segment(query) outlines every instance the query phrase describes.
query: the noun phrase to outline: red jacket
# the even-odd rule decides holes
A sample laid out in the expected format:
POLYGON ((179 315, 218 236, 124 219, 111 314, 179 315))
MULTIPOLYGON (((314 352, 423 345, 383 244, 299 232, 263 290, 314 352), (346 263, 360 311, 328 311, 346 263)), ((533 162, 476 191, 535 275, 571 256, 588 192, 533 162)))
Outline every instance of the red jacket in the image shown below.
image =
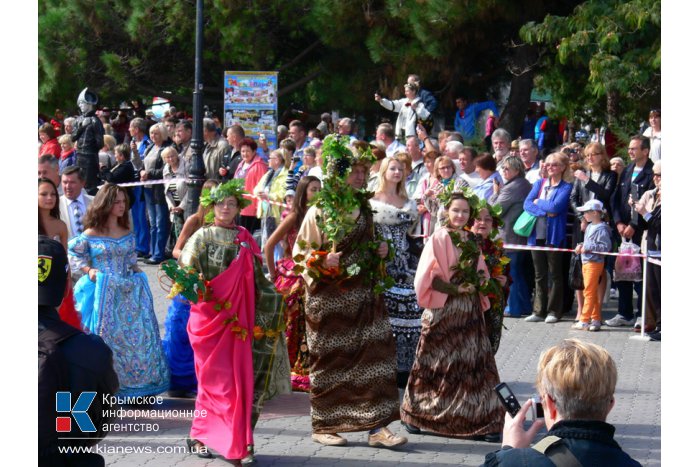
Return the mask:
MULTIPOLYGON (((247 173, 245 179, 245 190, 252 195, 255 187, 268 170, 268 166, 256 155, 252 162, 252 164, 247 173)), ((242 210, 240 214, 244 216, 256 216, 258 199, 257 198, 253 200, 252 204, 242 210)))
POLYGON ((40 147, 38 156, 40 157, 45 154, 50 154, 59 159, 61 155, 61 149, 57 139, 53 138, 45 143, 40 147))

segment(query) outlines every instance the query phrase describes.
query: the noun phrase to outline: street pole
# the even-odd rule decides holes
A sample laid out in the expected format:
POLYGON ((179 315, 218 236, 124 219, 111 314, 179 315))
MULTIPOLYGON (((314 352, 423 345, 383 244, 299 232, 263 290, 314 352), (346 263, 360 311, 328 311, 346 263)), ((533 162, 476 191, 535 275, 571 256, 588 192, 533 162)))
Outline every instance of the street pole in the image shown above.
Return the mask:
POLYGON ((203 41, 203 0, 197 0, 196 7, 196 28, 195 61, 195 84, 193 96, 193 134, 191 142, 192 156, 187 182, 188 188, 188 202, 186 206, 185 219, 196 212, 198 208, 205 172, 203 157, 204 142, 203 141, 203 115, 202 94, 203 84, 201 80, 202 57, 203 41))

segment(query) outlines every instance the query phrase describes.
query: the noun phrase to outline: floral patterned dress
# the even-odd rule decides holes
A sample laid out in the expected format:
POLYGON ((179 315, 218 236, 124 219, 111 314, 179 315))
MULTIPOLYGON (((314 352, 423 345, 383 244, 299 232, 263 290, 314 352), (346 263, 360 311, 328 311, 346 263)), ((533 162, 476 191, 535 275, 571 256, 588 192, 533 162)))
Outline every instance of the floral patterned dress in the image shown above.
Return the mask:
POLYGON ((170 381, 169 369, 162 347, 158 324, 153 305, 153 300, 146 275, 142 272, 136 273, 131 269, 137 260, 134 234, 130 233, 120 238, 93 236, 82 233, 68 243, 68 253, 71 265, 74 271, 87 266, 97 269, 96 281, 92 282, 86 274, 74 286, 75 305, 82 314, 82 324, 86 330, 101 337, 113 352, 114 366, 120 382, 119 396, 132 397, 158 394, 168 389, 170 381))

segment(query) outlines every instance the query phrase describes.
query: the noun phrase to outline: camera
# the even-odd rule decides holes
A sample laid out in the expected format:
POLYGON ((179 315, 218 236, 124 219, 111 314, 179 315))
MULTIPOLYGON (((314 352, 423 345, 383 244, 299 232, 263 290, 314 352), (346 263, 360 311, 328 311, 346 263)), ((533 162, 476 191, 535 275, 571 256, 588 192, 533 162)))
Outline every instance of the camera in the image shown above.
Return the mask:
POLYGON ((515 417, 521 408, 521 407, 514 394, 506 383, 500 383, 494 388, 500 400, 506 409, 512 417, 515 417))

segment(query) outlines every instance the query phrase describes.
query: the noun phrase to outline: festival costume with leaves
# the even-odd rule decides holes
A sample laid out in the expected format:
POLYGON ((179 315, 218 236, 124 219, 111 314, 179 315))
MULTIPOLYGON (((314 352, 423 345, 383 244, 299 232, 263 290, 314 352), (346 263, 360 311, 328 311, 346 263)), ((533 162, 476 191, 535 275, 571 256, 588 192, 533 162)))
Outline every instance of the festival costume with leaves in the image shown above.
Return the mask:
MULTIPOLYGON (((401 420, 426 431, 452 437, 463 438, 502 432, 504 411, 493 389, 500 381, 483 313, 490 308, 484 288, 490 276, 474 234, 466 230, 452 231, 444 227, 436 230, 424 247, 416 273, 415 286, 419 305, 424 307, 421 336, 401 408, 401 420), (459 293, 459 285, 472 285, 473 293, 459 293)), ((473 217, 477 199, 467 196, 473 217)))
MULTIPOLYGON (((284 341, 280 334, 284 324, 280 296, 262 272, 260 251, 251 234, 242 227, 209 226, 200 229, 188 240, 179 259, 181 267, 164 266, 166 273, 175 280, 172 293, 181 293, 193 302, 187 329, 194 353, 196 373, 199 385, 195 408, 207 410, 207 416, 193 419, 190 436, 229 459, 241 459, 248 454, 248 445, 253 445, 253 430, 264 401, 279 394, 289 392, 289 369, 284 341)), ((201 203, 206 207, 234 195, 240 206, 245 206, 240 181, 233 180, 219 186, 219 190, 204 190, 201 203)))
POLYGON ((323 189, 317 194, 302 223, 293 254, 306 283, 306 328, 309 356, 311 417, 313 433, 334 433, 369 430, 382 427, 397 419, 399 414, 394 340, 381 292, 392 285, 385 273, 383 262, 376 253, 380 240, 376 238, 368 199, 372 194, 352 189, 346 182, 347 175, 355 164, 370 160, 366 153, 353 154, 347 146, 350 140, 332 135, 325 138, 323 146, 325 179, 323 189), (342 253, 338 268, 329 268, 324 265, 324 256, 333 251, 342 253))

